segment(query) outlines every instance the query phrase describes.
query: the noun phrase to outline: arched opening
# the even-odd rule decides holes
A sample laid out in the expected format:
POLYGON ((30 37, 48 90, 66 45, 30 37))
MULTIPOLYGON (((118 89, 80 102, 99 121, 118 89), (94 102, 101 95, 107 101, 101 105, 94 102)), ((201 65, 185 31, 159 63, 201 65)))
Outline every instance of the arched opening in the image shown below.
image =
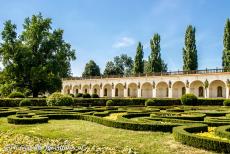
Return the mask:
POLYGON ((141 91, 141 97, 146 98, 152 98, 152 86, 148 81, 146 84, 145 82, 142 86, 141 91))
POLYGON ((115 86, 115 97, 124 97, 124 88, 123 84, 119 83, 115 86))
POLYGON ((204 85, 202 81, 197 80, 192 82, 191 81, 190 88, 190 93, 191 93, 197 96, 198 97, 204 97, 204 85))
POLYGON ((226 98, 226 86, 224 82, 220 80, 215 80, 211 82, 209 86, 209 97, 212 98, 218 98, 218 97, 222 98, 226 98))
POLYGON ((87 93, 89 93, 90 87, 89 85, 84 85, 82 88, 82 92, 86 94, 87 93))
POLYGON ((173 84, 172 89, 172 97, 175 98, 180 98, 184 93, 185 95, 186 91, 185 84, 181 81, 177 81, 173 84))
POLYGON ((64 93, 66 94, 70 94, 70 86, 65 86, 64 89, 64 93))
POLYGON ((104 92, 103 96, 106 97, 112 97, 112 85, 108 84, 106 84, 105 86, 104 84, 103 90, 104 88, 103 92, 104 92))
POLYGON ((137 84, 133 83, 130 83, 128 86, 128 93, 129 95, 127 96, 132 97, 134 98, 138 96, 137 92, 138 94, 138 88, 137 84))
POLYGON ((165 82, 159 82, 156 86, 156 97, 159 98, 164 98, 168 97, 168 84, 165 82))
POLYGON ((94 84, 96 85, 93 85, 93 93, 98 95, 99 97, 100 95, 100 86, 98 84, 94 84))

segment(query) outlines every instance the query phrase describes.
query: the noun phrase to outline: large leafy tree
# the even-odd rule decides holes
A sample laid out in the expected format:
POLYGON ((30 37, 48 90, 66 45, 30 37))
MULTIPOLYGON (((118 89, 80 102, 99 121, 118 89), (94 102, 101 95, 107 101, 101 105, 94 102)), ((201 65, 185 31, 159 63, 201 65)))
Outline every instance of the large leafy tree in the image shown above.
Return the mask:
POLYGON ((144 64, 143 55, 144 57, 143 48, 143 44, 142 46, 141 42, 139 42, 137 47, 136 54, 134 60, 133 72, 134 74, 143 73, 144 71, 144 64))
POLYGON ((132 58, 126 55, 127 54, 122 54, 122 55, 114 57, 114 60, 112 61, 107 62, 104 72, 104 75, 128 75, 132 73, 133 62, 132 58))
POLYGON ((92 76, 100 76, 101 74, 100 73, 100 69, 98 65, 92 60, 91 60, 85 65, 85 69, 82 75, 83 77, 92 76))
POLYGON ((222 59, 222 65, 224 68, 229 70, 230 68, 230 21, 228 18, 225 25, 224 33, 224 37, 223 41, 224 47, 222 59))
POLYGON ((2 32, 2 42, 0 46, 0 53, 2 62, 4 66, 4 74, 11 80, 15 82, 14 87, 18 89, 23 89, 27 88, 31 91, 34 97, 37 97, 39 93, 49 92, 53 92, 61 89, 61 78, 70 76, 70 61, 75 59, 75 51, 71 49, 71 45, 63 40, 63 30, 59 29, 52 30, 51 25, 52 23, 50 18, 45 18, 40 14, 34 15, 30 18, 26 18, 23 26, 23 30, 21 35, 17 35, 16 30, 16 25, 11 23, 11 21, 6 21, 4 25, 4 29, 2 32))
POLYGON ((160 35, 156 33, 150 41, 151 53, 149 57, 148 64, 149 65, 148 68, 148 72, 163 72, 167 71, 167 66, 161 58, 161 55, 160 50, 161 52, 160 43, 160 35))
POLYGON ((197 70, 198 66, 198 61, 196 45, 195 32, 196 30, 194 29, 196 28, 191 25, 190 24, 187 28, 185 35, 185 45, 183 49, 183 69, 184 71, 197 70))

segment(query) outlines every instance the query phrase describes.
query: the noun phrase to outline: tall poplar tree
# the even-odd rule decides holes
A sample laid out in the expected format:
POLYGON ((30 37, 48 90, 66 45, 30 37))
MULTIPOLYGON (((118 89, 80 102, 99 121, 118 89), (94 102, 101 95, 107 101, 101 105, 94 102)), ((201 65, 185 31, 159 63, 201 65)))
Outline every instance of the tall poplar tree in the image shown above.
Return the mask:
POLYGON ((144 68, 143 53, 144 55, 143 50, 143 44, 142 46, 141 42, 139 42, 137 48, 136 55, 134 59, 134 64, 133 73, 135 74, 142 73, 144 72, 144 68))
POLYGON ((160 44, 160 35, 156 33, 150 41, 151 53, 149 57, 148 66, 149 64, 148 68, 148 72, 163 72, 167 71, 167 66, 161 58, 161 56, 160 49, 161 51, 160 44))
POLYGON ((197 70, 198 66, 198 61, 196 45, 195 32, 196 30, 194 29, 196 28, 191 25, 190 24, 187 28, 185 35, 185 47, 183 49, 183 69, 184 71, 197 70))
POLYGON ((224 68, 229 70, 230 66, 230 22, 229 18, 228 18, 225 25, 224 33, 224 37, 223 41, 224 47, 222 59, 222 65, 224 68))

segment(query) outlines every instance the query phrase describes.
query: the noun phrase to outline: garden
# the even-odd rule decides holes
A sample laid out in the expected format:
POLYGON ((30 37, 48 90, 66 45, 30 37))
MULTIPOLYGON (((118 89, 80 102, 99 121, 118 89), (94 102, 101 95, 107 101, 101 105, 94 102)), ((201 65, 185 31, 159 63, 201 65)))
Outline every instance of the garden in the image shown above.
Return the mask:
POLYGON ((91 95, 78 95, 77 98, 70 95, 66 95, 56 92, 45 98, 24 98, 24 95, 18 92, 13 92, 6 98, 0 98, 0 109, 0 149, 1 153, 15 152, 16 153, 26 153, 39 152, 44 153, 48 152, 59 153, 151 153, 230 153, 230 104, 229 100, 219 99, 197 99, 193 94, 186 94, 180 99, 154 99, 132 98, 121 99, 117 98, 112 99, 106 98, 87 98, 91 95))

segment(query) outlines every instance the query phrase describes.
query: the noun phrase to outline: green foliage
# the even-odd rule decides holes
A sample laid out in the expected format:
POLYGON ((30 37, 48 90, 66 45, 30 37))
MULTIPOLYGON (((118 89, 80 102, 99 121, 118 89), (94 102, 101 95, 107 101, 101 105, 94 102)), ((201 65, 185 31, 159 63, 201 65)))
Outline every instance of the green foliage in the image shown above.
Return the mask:
POLYGON ((154 106, 154 104, 156 104, 154 99, 147 99, 145 102, 145 106, 154 106))
POLYGON ((184 71, 197 70, 198 66, 198 61, 196 45, 195 32, 195 27, 194 27, 191 25, 190 24, 187 28, 185 35, 185 47, 183 49, 183 69, 184 71))
POLYGON ((106 102, 106 106, 113 106, 114 105, 113 100, 107 100, 106 102))
POLYGON ((230 99, 226 99, 225 101, 224 99, 223 105, 226 106, 230 106, 230 99))
POLYGON ((98 94, 94 93, 93 93, 91 97, 92 98, 99 98, 98 94))
POLYGON ((68 94, 69 96, 74 97, 74 94, 68 94))
POLYGON ((196 96, 193 94, 184 94, 181 98, 181 103, 184 105, 197 105, 197 101, 198 103, 197 99, 198 100, 196 96))
POLYGON ((23 93, 19 92, 13 92, 9 94, 8 97, 9 98, 25 98, 25 95, 23 93))
POLYGON ((16 30, 16 25, 12 24, 11 21, 6 21, 2 33, 2 42, 0 46, 0 54, 2 58, 1 60, 4 66, 4 75, 8 78, 6 83, 10 83, 13 78, 15 83, 14 85, 15 87, 26 88, 30 89, 34 97, 37 97, 39 93, 52 92, 56 91, 61 89, 61 78, 70 76, 70 61, 75 59, 75 51, 71 49, 71 45, 67 43, 63 40, 63 30, 57 29, 52 30, 51 24, 52 22, 50 18, 45 18, 40 14, 34 15, 30 18, 26 18, 23 27, 22 33, 19 35, 17 35, 16 30))
POLYGON ((160 45, 160 35, 156 33, 150 41, 151 53, 148 60, 148 71, 146 72, 166 72, 167 70, 167 66, 161 58, 161 55, 160 50, 161 50, 160 45))
POLYGON ((68 106, 73 104, 73 99, 72 97, 68 95, 64 95, 58 92, 56 92, 52 94, 47 98, 47 105, 50 106, 68 106))
POLYGON ((24 99, 22 99, 19 104, 20 108, 22 106, 31 106, 31 100, 26 98, 24 99))
POLYGON ((104 72, 104 75, 128 75, 132 73, 133 62, 132 58, 127 56, 126 54, 122 54, 122 55, 114 57, 114 60, 112 61, 107 62, 106 65, 104 72))
POLYGON ((224 47, 222 58, 222 65, 224 68, 229 70, 230 66, 230 22, 229 18, 228 18, 225 25, 224 32, 224 37, 223 41, 224 47))
POLYGON ((100 74, 100 69, 98 65, 92 60, 91 60, 85 65, 85 69, 83 73, 82 74, 83 77, 94 76, 100 76, 101 72, 100 74))
POLYGON ((78 93, 78 95, 77 93, 75 97, 77 97, 78 98, 83 96, 83 94, 82 93, 78 93))
POLYGON ((48 123, 48 117, 34 116, 30 118, 24 117, 26 118, 22 118, 15 116, 17 115, 11 115, 13 116, 9 116, 7 119, 8 123, 15 124, 31 124, 44 123, 48 123))
POLYGON ((139 42, 137 48, 136 54, 134 60, 133 72, 134 74, 143 73, 144 71, 144 66, 143 55, 144 57, 143 48, 143 44, 142 46, 141 42, 139 42))
POLYGON ((90 94, 86 93, 81 96, 84 98, 91 98, 90 94))

